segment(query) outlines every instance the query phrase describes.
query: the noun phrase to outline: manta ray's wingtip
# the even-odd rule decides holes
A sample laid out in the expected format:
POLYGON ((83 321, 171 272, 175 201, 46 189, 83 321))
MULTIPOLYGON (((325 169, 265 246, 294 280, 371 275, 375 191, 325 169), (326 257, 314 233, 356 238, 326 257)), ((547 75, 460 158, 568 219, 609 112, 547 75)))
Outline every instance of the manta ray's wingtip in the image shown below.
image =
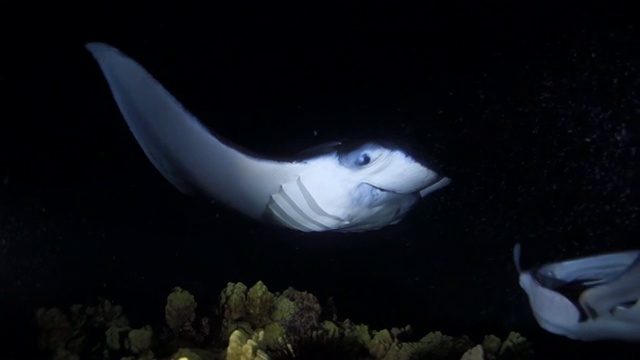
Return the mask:
POLYGON ((84 46, 86 50, 88 50, 91 54, 95 56, 100 53, 103 53, 109 51, 113 51, 114 49, 113 47, 105 43, 101 42, 87 42, 84 46))
POLYGON ((90 50, 88 51, 93 52, 100 49, 100 48, 104 47, 105 44, 100 42, 88 42, 84 44, 85 49, 90 50))

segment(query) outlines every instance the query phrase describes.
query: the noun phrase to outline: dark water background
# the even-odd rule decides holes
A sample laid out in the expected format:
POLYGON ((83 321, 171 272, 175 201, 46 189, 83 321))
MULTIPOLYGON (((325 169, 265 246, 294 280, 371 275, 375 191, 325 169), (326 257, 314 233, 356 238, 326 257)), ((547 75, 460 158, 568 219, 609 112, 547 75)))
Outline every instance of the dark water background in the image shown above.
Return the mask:
POLYGON ((589 3, 552 1, 427 3, 357 2, 276 5, 270 2, 246 2, 224 5, 201 1, 168 5, 140 2, 135 5, 100 1, 79 5, 50 4, 5 13, 17 23, 3 22, 2 74, 4 111, 0 128, 0 337, 5 358, 25 358, 35 346, 33 311, 39 307, 89 303, 101 295, 123 305, 134 325, 161 321, 164 302, 171 288, 179 285, 194 293, 203 308, 211 304, 228 281, 251 284, 260 279, 274 292, 290 286, 335 300, 339 316, 380 328, 410 324, 419 336, 436 329, 455 336, 467 334, 479 342, 484 334, 504 336, 512 329, 531 339, 539 358, 637 358, 639 346, 612 342, 580 343, 549 334, 537 327, 518 283, 511 256, 514 243, 522 243, 525 265, 639 247, 640 28, 628 2, 589 3), (229 210, 181 195, 150 164, 125 125, 96 63, 82 46, 89 41, 103 41, 117 47, 141 63, 207 126, 238 144, 267 155, 286 155, 323 142, 348 137, 389 136, 417 144, 453 182, 450 186, 426 198, 400 225, 362 234, 305 234, 259 225, 229 210))

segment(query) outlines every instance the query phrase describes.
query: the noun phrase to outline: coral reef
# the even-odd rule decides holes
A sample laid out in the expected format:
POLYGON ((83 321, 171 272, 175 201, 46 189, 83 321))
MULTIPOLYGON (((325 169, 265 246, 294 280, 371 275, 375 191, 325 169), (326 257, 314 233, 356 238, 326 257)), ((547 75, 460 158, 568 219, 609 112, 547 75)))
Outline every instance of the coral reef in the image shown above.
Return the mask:
POLYGON ((229 283, 221 295, 218 313, 223 316, 223 328, 222 337, 227 339, 234 330, 241 329, 250 335, 260 328, 267 330, 266 339, 272 341, 285 334, 303 337, 308 336, 322 328, 320 320, 321 308, 318 300, 314 295, 291 288, 286 289, 282 294, 271 294, 263 283, 259 281, 249 289, 242 283, 237 284, 229 283))
POLYGON ((202 343, 210 333, 209 318, 205 317, 200 318, 198 330, 194 325, 196 318, 196 310, 198 306, 193 295, 187 291, 179 287, 175 287, 167 298, 167 303, 165 307, 165 320, 174 338, 174 343, 181 343, 185 346, 202 343))
POLYGON ((324 318, 318 298, 309 293, 290 288, 280 293, 271 293, 261 281, 250 288, 241 283, 229 283, 220 293, 218 306, 209 314, 198 314, 198 305, 193 295, 178 286, 167 297, 165 309, 165 328, 158 332, 148 325, 132 329, 121 307, 103 299, 95 306, 73 305, 67 313, 57 308, 39 309, 36 314, 40 330, 40 348, 51 353, 53 360, 99 359, 142 360, 164 359, 179 360, 212 360, 216 359, 237 360, 331 359, 412 360, 426 359, 459 360, 526 359, 532 356, 531 344, 518 333, 512 332, 503 340, 494 335, 486 335, 480 344, 465 336, 457 338, 435 331, 411 342, 411 327, 374 330, 363 324, 355 324, 348 320, 339 321, 332 310, 324 318), (215 316, 212 321, 213 327, 209 324, 209 316, 215 316))

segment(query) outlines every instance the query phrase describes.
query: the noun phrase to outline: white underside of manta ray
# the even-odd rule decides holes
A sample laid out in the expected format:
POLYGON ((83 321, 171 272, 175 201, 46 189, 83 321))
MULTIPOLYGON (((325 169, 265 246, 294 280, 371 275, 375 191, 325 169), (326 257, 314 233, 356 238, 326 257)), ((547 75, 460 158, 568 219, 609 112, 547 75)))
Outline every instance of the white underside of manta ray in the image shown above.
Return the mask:
POLYGON ((574 259, 547 264, 528 270, 522 269, 520 265, 520 247, 518 243, 514 248, 514 260, 519 273, 519 281, 522 288, 527 293, 534 316, 541 327, 552 333, 583 341, 606 340, 619 340, 640 342, 640 250, 632 250, 574 259))
POLYGON ((292 229, 308 232, 328 231, 355 232, 373 230, 399 222, 420 198, 447 185, 451 180, 438 174, 398 149, 391 149, 371 142, 349 152, 342 152, 337 148, 324 154, 300 161, 277 161, 251 156, 222 142, 203 126, 157 81, 139 64, 118 50, 104 43, 90 43, 85 46, 97 61, 107 81, 124 118, 146 155, 163 176, 183 193, 202 195, 221 202, 254 219, 267 220, 292 229))

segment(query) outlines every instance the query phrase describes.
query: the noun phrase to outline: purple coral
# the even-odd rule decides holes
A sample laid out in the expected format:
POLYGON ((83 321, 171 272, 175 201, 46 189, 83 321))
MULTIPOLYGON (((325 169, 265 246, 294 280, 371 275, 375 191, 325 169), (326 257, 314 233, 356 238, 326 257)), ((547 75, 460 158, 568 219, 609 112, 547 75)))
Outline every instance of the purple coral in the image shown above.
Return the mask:
POLYGON ((291 301, 296 305, 296 310, 292 316, 284 325, 288 329, 288 333, 292 334, 309 335, 315 330, 320 329, 320 323, 321 307, 318 300, 313 294, 296 290, 291 287, 284 291, 282 295, 291 301))

